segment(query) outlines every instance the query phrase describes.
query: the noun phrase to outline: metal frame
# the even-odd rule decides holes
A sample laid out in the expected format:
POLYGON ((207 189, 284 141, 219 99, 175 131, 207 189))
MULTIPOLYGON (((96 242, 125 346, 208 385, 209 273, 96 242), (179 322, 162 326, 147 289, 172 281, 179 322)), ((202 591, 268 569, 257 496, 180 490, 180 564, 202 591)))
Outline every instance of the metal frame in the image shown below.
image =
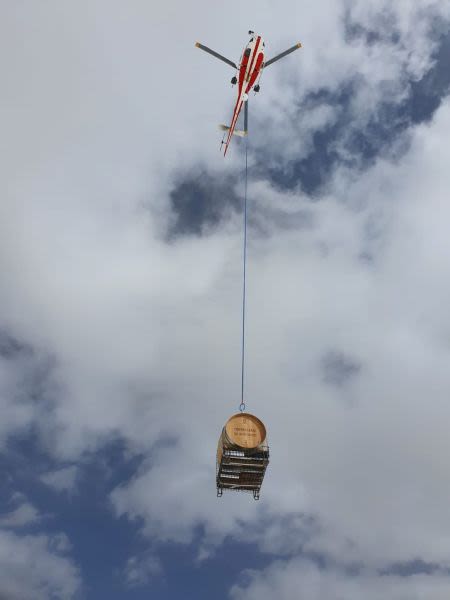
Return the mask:
POLYGON ((221 497, 224 490, 251 492, 255 500, 258 500, 260 496, 260 491, 269 461, 269 446, 262 446, 255 451, 244 449, 223 449, 220 461, 217 461, 216 468, 217 497, 221 497))

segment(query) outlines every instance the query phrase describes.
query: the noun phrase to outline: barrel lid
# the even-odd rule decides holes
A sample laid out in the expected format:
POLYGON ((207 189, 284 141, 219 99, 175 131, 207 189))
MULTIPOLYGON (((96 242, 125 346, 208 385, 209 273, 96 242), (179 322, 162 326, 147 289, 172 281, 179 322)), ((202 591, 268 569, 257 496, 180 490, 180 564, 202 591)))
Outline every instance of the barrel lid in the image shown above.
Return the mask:
POLYGON ((231 442, 236 445, 245 448, 254 448, 263 443, 266 437, 266 430, 264 424, 255 416, 248 413, 237 413, 228 420, 225 426, 226 435, 231 442))

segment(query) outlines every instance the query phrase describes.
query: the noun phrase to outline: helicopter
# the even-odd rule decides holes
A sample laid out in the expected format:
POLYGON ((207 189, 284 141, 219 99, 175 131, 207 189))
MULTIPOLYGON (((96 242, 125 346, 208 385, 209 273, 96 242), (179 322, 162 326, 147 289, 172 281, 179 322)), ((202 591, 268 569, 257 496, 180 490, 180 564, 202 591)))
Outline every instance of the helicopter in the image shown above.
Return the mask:
POLYGON ((225 144, 224 153, 225 157, 233 135, 243 137, 247 135, 248 131, 248 98, 249 94, 252 90, 257 94, 260 90, 260 86, 259 82, 264 69, 298 49, 302 47, 300 42, 281 53, 270 59, 265 62, 265 43, 262 36, 250 30, 248 33, 251 37, 244 49, 239 62, 239 66, 232 61, 208 47, 196 42, 196 46, 218 59, 233 67, 237 71, 236 75, 232 77, 231 82, 233 86, 237 84, 237 98, 230 125, 220 125, 221 129, 228 133, 226 141, 222 140, 221 146, 225 144), (236 130, 236 125, 243 106, 244 104, 244 130, 236 130))

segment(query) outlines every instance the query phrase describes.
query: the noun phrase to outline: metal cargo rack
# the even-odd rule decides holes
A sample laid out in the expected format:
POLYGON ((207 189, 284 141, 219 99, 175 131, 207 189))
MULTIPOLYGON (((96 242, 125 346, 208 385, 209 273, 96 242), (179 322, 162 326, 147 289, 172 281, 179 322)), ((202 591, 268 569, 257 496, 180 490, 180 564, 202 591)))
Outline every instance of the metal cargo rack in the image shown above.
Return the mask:
POLYGON ((243 491, 252 492, 255 500, 259 499, 260 490, 269 461, 269 446, 260 446, 256 451, 241 449, 239 450, 223 449, 221 458, 218 457, 216 472, 217 496, 221 497, 224 489, 239 491, 243 491))

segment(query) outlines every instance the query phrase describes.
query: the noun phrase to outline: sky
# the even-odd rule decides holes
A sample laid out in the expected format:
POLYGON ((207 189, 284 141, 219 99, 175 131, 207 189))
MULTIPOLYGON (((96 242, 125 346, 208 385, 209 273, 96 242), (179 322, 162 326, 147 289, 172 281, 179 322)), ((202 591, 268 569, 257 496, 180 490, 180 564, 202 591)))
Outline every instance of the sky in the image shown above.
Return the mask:
POLYGON ((7 0, 0 1, 0 382, 0 600, 204 599, 231 600, 448 600, 450 589, 449 457, 450 385, 450 201, 450 5, 448 0, 296 0, 214 3, 198 0, 190 2, 7 0), (230 120, 234 100, 233 69, 194 47, 197 40, 237 62, 251 28, 264 36, 268 58, 300 41, 303 47, 263 73, 260 93, 249 98, 246 405, 267 427, 271 458, 258 503, 249 494, 227 493, 216 499, 214 458, 221 429, 240 404, 242 256, 245 145, 234 139, 226 158, 219 151, 221 135, 217 125, 230 120))

